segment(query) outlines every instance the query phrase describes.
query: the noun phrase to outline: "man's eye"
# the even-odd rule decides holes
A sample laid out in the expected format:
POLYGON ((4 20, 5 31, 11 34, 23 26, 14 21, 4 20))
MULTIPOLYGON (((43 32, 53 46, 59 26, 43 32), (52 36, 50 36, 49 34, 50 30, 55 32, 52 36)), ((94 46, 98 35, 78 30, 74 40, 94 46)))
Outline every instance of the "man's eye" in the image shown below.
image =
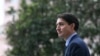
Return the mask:
POLYGON ((59 25, 65 25, 63 23, 59 23, 59 25))

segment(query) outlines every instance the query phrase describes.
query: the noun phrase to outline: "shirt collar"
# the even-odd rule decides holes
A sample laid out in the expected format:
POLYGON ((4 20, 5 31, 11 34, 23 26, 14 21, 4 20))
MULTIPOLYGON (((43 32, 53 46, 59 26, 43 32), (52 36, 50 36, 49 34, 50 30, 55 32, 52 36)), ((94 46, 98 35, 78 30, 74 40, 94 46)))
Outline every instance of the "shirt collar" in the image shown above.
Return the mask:
POLYGON ((74 33, 70 35, 66 41, 65 46, 67 47, 69 43, 69 42, 73 36, 77 34, 77 32, 74 32, 74 33))

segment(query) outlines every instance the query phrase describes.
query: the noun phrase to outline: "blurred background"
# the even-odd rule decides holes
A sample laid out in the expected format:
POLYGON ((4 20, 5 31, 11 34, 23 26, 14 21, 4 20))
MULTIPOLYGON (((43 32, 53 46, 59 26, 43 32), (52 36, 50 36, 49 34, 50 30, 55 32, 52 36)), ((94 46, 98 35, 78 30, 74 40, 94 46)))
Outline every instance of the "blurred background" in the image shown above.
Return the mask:
POLYGON ((56 22, 57 14, 66 12, 71 13, 78 17, 78 19, 80 23, 80 27, 78 31, 78 32, 83 39, 87 45, 89 49, 91 56, 100 56, 100 0, 1 0, 0 3, 0 38, 0 56, 63 56, 64 48, 65 43, 64 40, 58 38, 55 28, 56 28, 56 22))

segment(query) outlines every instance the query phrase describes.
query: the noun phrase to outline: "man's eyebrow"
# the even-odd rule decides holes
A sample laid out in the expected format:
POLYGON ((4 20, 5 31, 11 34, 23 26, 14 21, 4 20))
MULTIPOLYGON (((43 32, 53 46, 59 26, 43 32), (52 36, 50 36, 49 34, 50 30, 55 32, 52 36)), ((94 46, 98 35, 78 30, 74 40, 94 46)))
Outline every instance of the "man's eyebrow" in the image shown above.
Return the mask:
POLYGON ((58 24, 62 24, 64 22, 60 22, 56 23, 56 26, 58 24))

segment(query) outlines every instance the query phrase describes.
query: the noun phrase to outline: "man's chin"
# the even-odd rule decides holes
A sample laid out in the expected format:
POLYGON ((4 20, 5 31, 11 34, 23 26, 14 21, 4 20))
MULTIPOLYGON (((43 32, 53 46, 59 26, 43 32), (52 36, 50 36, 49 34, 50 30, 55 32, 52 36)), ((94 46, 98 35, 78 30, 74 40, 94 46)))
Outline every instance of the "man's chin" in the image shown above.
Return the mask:
POLYGON ((58 34, 58 37, 64 39, 64 36, 62 34, 58 34))
POLYGON ((59 38, 63 38, 62 35, 58 35, 59 38))

